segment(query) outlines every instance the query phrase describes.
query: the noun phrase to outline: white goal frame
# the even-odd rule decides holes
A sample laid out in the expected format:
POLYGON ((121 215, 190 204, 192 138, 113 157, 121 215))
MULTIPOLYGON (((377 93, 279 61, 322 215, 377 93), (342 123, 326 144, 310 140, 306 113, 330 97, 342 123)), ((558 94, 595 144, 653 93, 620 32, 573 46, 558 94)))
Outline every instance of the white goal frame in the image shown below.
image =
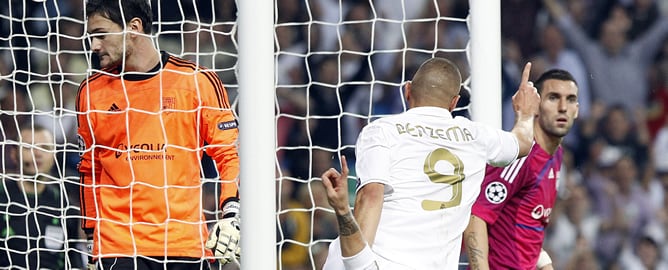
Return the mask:
MULTIPOLYGON (((242 255, 241 262, 242 269, 275 269, 277 263, 276 236, 276 195, 275 180, 276 130, 274 104, 275 93, 273 40, 274 22, 273 14, 274 4, 259 0, 242 0, 238 3, 239 63, 240 148, 241 180, 240 195, 242 199, 242 255)), ((472 119, 501 129, 501 56, 500 1, 470 0, 469 27, 471 39, 469 46, 469 60, 471 64, 471 113, 472 119)))
POLYGON ((240 182, 241 214, 241 244, 242 250, 241 269, 275 269, 277 260, 276 237, 276 167, 275 160, 276 150, 275 93, 274 70, 274 1, 250 0, 237 1, 238 8, 239 66, 238 71, 239 93, 239 127, 240 182))

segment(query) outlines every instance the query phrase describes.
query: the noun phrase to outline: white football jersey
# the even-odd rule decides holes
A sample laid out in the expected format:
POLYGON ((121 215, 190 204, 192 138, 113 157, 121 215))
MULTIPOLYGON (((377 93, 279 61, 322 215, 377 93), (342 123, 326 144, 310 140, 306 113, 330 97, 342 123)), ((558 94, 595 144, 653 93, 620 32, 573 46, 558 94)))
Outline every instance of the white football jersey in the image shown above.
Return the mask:
POLYGON ((504 166, 516 159, 519 149, 517 139, 511 133, 473 122, 463 117, 453 118, 448 110, 435 107, 417 107, 403 113, 374 121, 364 128, 358 138, 356 149, 356 171, 360 181, 357 189, 369 183, 377 182, 385 185, 385 196, 379 225, 372 248, 378 259, 381 269, 457 269, 461 247, 461 236, 469 221, 472 205, 478 196, 487 163, 497 166, 504 166))

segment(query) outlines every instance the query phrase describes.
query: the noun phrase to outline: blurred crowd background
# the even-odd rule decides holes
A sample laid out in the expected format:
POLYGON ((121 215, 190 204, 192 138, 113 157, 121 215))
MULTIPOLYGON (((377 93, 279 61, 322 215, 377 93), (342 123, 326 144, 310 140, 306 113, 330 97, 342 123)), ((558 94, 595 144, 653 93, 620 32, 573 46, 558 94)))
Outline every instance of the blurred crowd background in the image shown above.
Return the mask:
MULTIPOLYGON (((510 98, 517 87, 522 65, 529 60, 533 63, 532 77, 550 68, 566 69, 576 77, 579 87, 580 115, 574 128, 564 142, 566 148, 557 205, 553 210, 544 247, 552 256, 556 269, 668 269, 668 246, 664 238, 668 228, 668 114, 668 0, 501 0, 502 18, 503 124, 507 130, 513 123, 510 98)), ((277 245, 282 269, 319 269, 326 254, 327 243, 336 236, 336 224, 318 177, 327 167, 338 166, 337 154, 344 153, 354 165, 354 143, 360 128, 379 116, 405 111, 401 87, 425 59, 435 56, 447 57, 458 64, 465 79, 469 77, 470 70, 465 51, 469 37, 466 21, 468 0, 275 0, 276 91, 277 133, 277 245)), ((80 0, 8 1, 0 4, 0 116, 3 153, 23 140, 16 131, 23 125, 42 125, 53 130, 55 135, 57 165, 52 173, 67 187, 72 204, 78 204, 75 95, 79 84, 96 65, 96 59, 86 51, 87 41, 84 35, 84 2, 80 0)), ((234 101, 237 89, 236 5, 234 0, 191 1, 179 0, 152 0, 158 49, 190 59, 217 71, 234 101)), ((209 180, 203 201, 212 216, 216 209, 217 194, 215 180, 209 180)), ((478 90, 473 86, 462 88, 462 109, 456 113, 467 117, 468 97, 490 89, 478 90)), ((18 170, 20 166, 3 157, 1 175, 18 170)), ((215 179, 215 171, 206 158, 203 164, 204 178, 215 179)))

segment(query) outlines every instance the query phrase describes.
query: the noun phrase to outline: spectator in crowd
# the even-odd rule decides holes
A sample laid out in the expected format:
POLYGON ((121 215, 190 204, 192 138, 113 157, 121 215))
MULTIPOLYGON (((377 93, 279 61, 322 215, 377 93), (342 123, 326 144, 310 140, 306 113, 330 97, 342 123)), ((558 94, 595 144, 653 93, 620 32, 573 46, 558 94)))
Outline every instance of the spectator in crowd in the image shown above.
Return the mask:
POLYGON ((278 250, 281 256, 281 265, 287 269, 303 269, 309 265, 309 249, 308 244, 310 240, 311 232, 310 220, 307 212, 303 211, 308 208, 301 201, 296 198, 300 185, 297 181, 288 178, 284 178, 277 182, 277 188, 279 192, 277 208, 279 222, 278 225, 277 236, 278 250))
MULTIPOLYGON (((542 28, 540 39, 540 49, 534 58, 542 59, 545 64, 545 69, 559 69, 566 70, 573 75, 578 84, 579 117, 584 118, 589 117, 591 98, 588 72, 579 55, 574 51, 566 47, 565 40, 562 33, 554 23, 549 23, 542 28)), ((545 71, 537 70, 537 75, 545 71)))
POLYGON ((627 243, 619 258, 621 269, 640 269, 663 270, 668 270, 668 263, 663 256, 663 252, 662 248, 665 244, 665 232, 654 224, 649 224, 645 229, 639 240, 634 243, 627 243))
POLYGON ((579 147, 575 150, 578 157, 577 164, 584 165, 584 161, 592 162, 596 161, 595 150, 597 146, 612 146, 632 156, 643 176, 646 168, 649 164, 649 148, 650 140, 645 118, 644 110, 639 109, 632 113, 621 104, 617 104, 606 106, 600 103, 594 103, 592 109, 592 113, 590 117, 582 121, 582 125, 577 138, 579 147))
POLYGON ((647 122, 647 126, 649 131, 649 135, 652 139, 656 138, 658 132, 668 121, 668 39, 663 43, 662 50, 658 55, 658 59, 654 67, 653 86, 646 112, 647 122))
POLYGON ((332 165, 332 157, 335 151, 340 146, 339 136, 332 136, 332 134, 342 134, 341 116, 342 108, 338 106, 345 103, 347 95, 341 92, 339 62, 338 57, 332 56, 326 56, 317 63, 312 65, 315 69, 314 74, 316 83, 309 85, 308 94, 312 100, 308 107, 309 113, 314 118, 309 123, 310 132, 312 145, 316 147, 312 152, 312 164, 314 173, 324 171, 332 165))
POLYGON ((531 40, 535 32, 534 26, 536 21, 540 6, 541 6, 539 1, 526 0, 514 0, 512 1, 503 1, 501 7, 501 34, 504 39, 517 43, 520 54, 525 56, 529 56, 535 54, 536 49, 536 44, 532 42, 526 42, 527 40, 531 40))
POLYGON ((619 15, 611 16, 601 25, 600 34, 598 41, 590 39, 580 26, 575 24, 572 18, 556 0, 543 0, 547 9, 573 48, 579 52, 591 74, 591 83, 594 101, 600 101, 607 105, 616 104, 621 104, 630 111, 645 107, 647 98, 649 94, 648 84, 645 74, 652 63, 652 59, 658 51, 661 43, 668 33, 668 19, 664 15, 652 25, 651 29, 647 30, 642 36, 629 42, 627 35, 630 25, 628 17, 623 9, 618 9, 619 15))
POLYGON ((557 202, 556 207, 561 211, 553 211, 553 219, 552 224, 549 228, 548 236, 545 241, 546 250, 551 251, 554 269, 565 269, 569 261, 577 255, 575 253, 579 245, 585 245, 591 248, 596 244, 598 230, 600 223, 600 219, 597 213, 592 210, 591 203, 586 188, 581 185, 576 185, 571 187, 565 200, 561 200, 557 202))
POLYGON ((645 226, 651 223, 654 217, 654 212, 648 199, 644 194, 641 189, 638 169, 631 155, 622 152, 622 154, 614 164, 610 177, 612 181, 610 185, 606 187, 606 201, 600 205, 601 224, 598 236, 597 254, 601 262, 604 267, 609 267, 618 263, 617 259, 626 244, 636 245, 641 236, 645 226))
POLYGON ((573 251, 573 256, 569 260, 566 265, 564 269, 567 270, 579 270, 583 269, 600 270, 602 269, 599 263, 591 245, 585 240, 581 237, 576 238, 576 245, 573 251))
POLYGON ((55 149, 54 134, 47 129, 38 125, 32 126, 23 125, 20 130, 20 136, 16 139, 18 146, 10 150, 10 158, 19 166, 15 174, 4 174, 0 186, 0 214, 2 218, 0 225, 0 268, 53 269, 62 269, 83 268, 82 252, 78 250, 78 244, 82 242, 81 231, 79 227, 79 210, 67 195, 61 178, 54 177, 51 173, 55 165, 55 149))
POLYGON ((627 4, 625 8, 628 12, 629 17, 631 21, 630 28, 628 33, 628 37, 631 41, 639 37, 646 32, 661 15, 661 11, 658 7, 657 0, 634 0, 626 2, 631 4, 627 4))

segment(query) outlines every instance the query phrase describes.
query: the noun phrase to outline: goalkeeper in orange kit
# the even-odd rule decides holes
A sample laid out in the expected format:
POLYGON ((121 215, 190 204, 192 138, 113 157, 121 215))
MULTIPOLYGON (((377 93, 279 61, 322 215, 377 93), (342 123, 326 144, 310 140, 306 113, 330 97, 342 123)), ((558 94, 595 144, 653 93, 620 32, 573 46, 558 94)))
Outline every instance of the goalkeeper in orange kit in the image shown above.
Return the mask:
POLYGON ((92 255, 88 269, 117 269, 207 269, 211 251, 223 264, 239 258, 239 213, 238 184, 239 162, 236 145, 238 134, 237 123, 230 106, 225 88, 215 73, 188 61, 157 50, 151 40, 152 13, 147 0, 89 0, 86 6, 87 34, 92 52, 98 56, 101 70, 92 74, 81 83, 77 97, 78 130, 81 158, 79 166, 81 185, 82 226, 88 235, 92 255), (200 170, 201 157, 204 151, 215 160, 222 184, 221 198, 222 218, 209 234, 202 212, 200 170))

